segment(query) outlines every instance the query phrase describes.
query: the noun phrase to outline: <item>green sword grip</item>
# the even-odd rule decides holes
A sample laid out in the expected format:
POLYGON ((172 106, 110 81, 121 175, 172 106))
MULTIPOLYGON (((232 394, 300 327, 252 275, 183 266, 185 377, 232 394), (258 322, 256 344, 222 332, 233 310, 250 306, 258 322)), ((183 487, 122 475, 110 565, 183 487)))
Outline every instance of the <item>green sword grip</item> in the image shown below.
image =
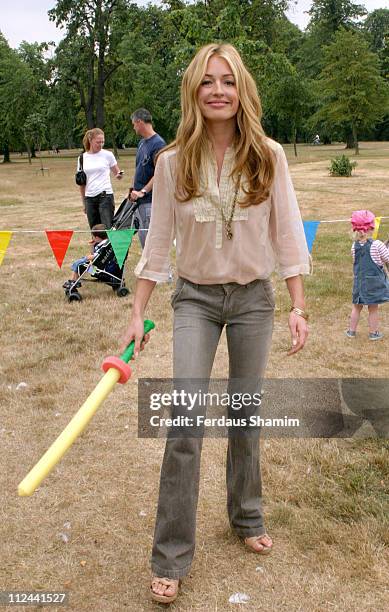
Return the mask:
MULTIPOLYGON (((120 357, 120 359, 126 363, 130 363, 129 362, 132 358, 134 351, 135 344, 134 339, 127 347, 120 357)), ((149 320, 145 320, 144 323, 144 334, 146 334, 156 327, 153 321, 149 320)))

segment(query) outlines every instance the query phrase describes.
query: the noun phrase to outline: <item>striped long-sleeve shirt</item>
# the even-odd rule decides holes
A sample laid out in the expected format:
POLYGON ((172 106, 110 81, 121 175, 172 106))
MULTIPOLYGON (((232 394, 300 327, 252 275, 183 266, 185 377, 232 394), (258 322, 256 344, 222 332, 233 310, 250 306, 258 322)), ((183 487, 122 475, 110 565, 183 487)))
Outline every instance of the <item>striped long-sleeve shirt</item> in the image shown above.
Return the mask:
MULTIPOLYGON (((370 254, 373 261, 377 266, 383 267, 385 263, 389 263, 389 249, 382 241, 378 240, 374 240, 371 245, 370 254)), ((355 243, 353 243, 351 248, 351 252, 354 263, 355 259, 355 243)), ((360 243, 363 244, 363 242, 360 243)))

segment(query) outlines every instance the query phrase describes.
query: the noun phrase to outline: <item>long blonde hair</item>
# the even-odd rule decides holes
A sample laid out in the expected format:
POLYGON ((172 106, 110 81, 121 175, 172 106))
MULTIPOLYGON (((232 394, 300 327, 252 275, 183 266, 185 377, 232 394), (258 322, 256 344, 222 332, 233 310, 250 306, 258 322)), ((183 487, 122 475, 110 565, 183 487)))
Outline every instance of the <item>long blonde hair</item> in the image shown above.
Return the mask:
POLYGON ((274 175, 274 157, 271 149, 265 140, 265 134, 261 124, 262 108, 255 81, 244 65, 238 51, 231 44, 208 44, 199 50, 184 73, 181 88, 181 106, 182 116, 175 140, 166 149, 177 148, 177 163, 176 198, 180 201, 184 202, 200 195, 200 171, 202 164, 202 158, 210 149, 210 143, 207 134, 206 123, 199 107, 197 96, 199 88, 206 72, 208 61, 214 55, 221 57, 227 61, 234 77, 240 104, 236 115, 235 162, 231 175, 236 184, 241 173, 247 181, 244 199, 238 203, 243 207, 259 204, 268 198, 274 175))
POLYGON ((89 151, 90 149, 90 144, 93 139, 97 136, 101 135, 104 136, 104 131, 99 128, 94 128, 87 130, 83 138, 83 144, 85 151, 89 151))

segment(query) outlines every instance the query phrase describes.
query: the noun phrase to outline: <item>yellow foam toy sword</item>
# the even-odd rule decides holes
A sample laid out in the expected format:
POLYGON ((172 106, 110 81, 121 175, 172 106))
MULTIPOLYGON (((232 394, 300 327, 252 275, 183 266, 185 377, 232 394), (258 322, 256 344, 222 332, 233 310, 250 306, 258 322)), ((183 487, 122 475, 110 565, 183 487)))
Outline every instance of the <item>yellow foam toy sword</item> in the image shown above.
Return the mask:
MULTIPOLYGON (((106 358, 102 364, 102 368, 105 374, 101 380, 69 423, 58 437, 18 486, 18 496, 30 496, 55 466, 77 438, 83 431, 93 416, 117 382, 124 384, 131 376, 131 369, 128 363, 131 359, 134 351, 134 341, 132 341, 120 357, 112 356, 106 358)), ((156 326, 149 319, 144 321, 144 333, 146 334, 156 326)))

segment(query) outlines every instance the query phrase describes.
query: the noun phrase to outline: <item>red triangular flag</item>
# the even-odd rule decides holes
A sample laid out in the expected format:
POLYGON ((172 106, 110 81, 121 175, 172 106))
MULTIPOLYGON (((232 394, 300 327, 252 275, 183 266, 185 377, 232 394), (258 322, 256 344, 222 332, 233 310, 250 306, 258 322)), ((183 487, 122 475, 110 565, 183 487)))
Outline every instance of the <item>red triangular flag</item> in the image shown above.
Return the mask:
POLYGON ((50 230, 45 230, 50 245, 59 267, 61 268, 64 258, 71 240, 73 234, 73 230, 64 230, 60 231, 50 230))

